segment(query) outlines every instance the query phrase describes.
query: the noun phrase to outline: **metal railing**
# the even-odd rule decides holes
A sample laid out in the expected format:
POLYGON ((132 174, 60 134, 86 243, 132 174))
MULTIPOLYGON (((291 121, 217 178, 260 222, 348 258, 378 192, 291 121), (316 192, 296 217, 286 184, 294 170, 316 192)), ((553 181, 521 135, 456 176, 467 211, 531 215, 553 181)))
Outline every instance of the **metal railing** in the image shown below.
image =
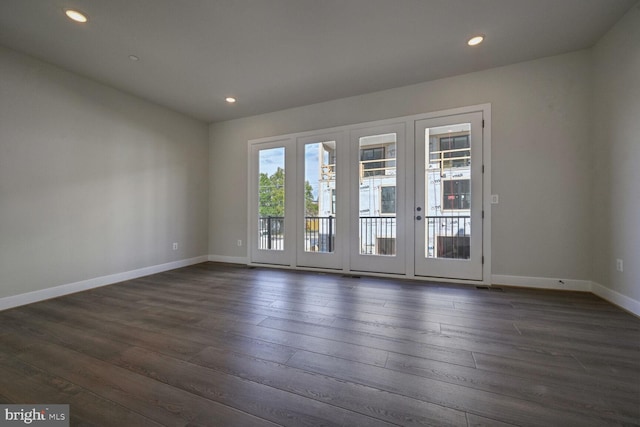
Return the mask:
POLYGON ((307 216, 305 219, 304 235, 305 239, 305 251, 310 252, 326 252, 330 253, 334 251, 335 245, 335 217, 331 216, 325 217, 307 216))
MULTIPOLYGON (((470 216, 425 216, 427 232, 427 258, 435 258, 470 259, 470 239, 471 231, 470 216)), ((368 255, 396 255, 396 228, 397 222, 395 216, 377 216, 375 217, 359 217, 360 253, 368 255)), ((333 216, 324 217, 306 216, 305 221, 304 233, 305 239, 305 251, 312 252, 333 252, 335 248, 336 220, 333 216)), ((284 217, 260 217, 259 222, 259 249, 284 250, 284 217)))
POLYGON ((259 249, 278 250, 284 250, 284 217, 270 217, 259 217, 259 249))
MULTIPOLYGON (((333 252, 335 247, 335 217, 330 216, 326 217, 305 217, 305 226, 304 230, 305 242, 305 251, 324 252, 333 252)), ((274 250, 284 250, 284 217, 259 217, 259 249, 274 250)))
POLYGON ((396 216, 380 216, 376 217, 359 217, 360 228, 359 232, 360 240, 360 254, 375 255, 395 255, 396 251, 395 243, 396 241, 396 216))
POLYGON ((425 216, 427 231, 427 257, 432 258, 470 259, 470 237, 471 231, 470 216, 425 216))

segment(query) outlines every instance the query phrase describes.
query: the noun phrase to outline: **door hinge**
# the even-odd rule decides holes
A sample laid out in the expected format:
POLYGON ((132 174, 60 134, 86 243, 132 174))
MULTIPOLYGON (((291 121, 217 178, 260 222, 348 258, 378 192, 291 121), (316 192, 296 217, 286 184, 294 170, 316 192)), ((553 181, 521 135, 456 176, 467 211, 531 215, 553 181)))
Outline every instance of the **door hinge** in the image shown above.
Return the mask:
POLYGON ((485 167, 486 166, 482 165, 482 173, 485 173, 485 167))
POLYGON ((482 128, 486 127, 485 126, 485 121, 483 118, 482 123, 482 128))
POLYGON ((482 213, 482 217, 484 220, 485 216, 485 212, 483 209, 482 213))
POLYGON ((484 264, 485 260, 484 262, 484 254, 481 259, 481 263, 484 264))

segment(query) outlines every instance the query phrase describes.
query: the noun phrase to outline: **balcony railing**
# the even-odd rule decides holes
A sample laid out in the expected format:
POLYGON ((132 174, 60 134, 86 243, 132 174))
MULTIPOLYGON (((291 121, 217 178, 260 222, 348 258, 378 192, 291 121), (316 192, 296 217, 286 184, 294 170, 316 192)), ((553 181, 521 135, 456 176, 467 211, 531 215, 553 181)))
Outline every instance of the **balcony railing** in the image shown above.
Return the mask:
POLYGON ((335 163, 333 164, 324 164, 324 162, 321 166, 321 177, 320 177, 322 181, 334 181, 336 176, 335 167, 336 167, 335 163))
POLYGON ((428 216, 424 218, 427 222, 427 258, 439 258, 470 259, 470 237, 471 231, 470 216, 428 216))
POLYGON ((375 255, 395 255, 396 251, 396 216, 380 216, 376 217, 359 217, 360 228, 359 232, 360 240, 360 254, 375 255))
POLYGON ((335 223, 335 217, 332 216, 324 217, 306 216, 305 221, 304 233, 305 239, 305 251, 310 252, 322 252, 329 253, 334 251, 335 245, 335 232, 336 228, 335 223))
MULTIPOLYGON (((427 258, 435 258, 470 259, 470 241, 471 229, 470 216, 425 216, 427 231, 427 258)), ((360 253, 368 255, 396 255, 396 231, 397 221, 395 216, 379 216, 375 217, 359 217, 360 253)), ((333 216, 323 217, 305 216, 304 238, 305 252, 335 252, 336 220, 333 216)), ((260 217, 259 222, 259 248, 270 250, 284 250, 284 217, 260 217)))
POLYGON ((259 217, 259 249, 276 250, 284 250, 284 217, 270 217, 259 217))
POLYGON ((382 159, 378 159, 372 160, 360 161, 359 166, 359 176, 361 183, 364 178, 376 176, 392 176, 396 174, 396 158, 386 158, 382 159))
POLYGON ((456 149, 437 151, 430 151, 429 169, 439 169, 441 170, 456 167, 469 167, 471 160, 471 153, 470 148, 459 148, 461 149, 456 149))
MULTIPOLYGON (((333 252, 335 247, 335 236, 336 224, 335 217, 331 216, 325 217, 315 217, 307 216, 305 220, 304 234, 305 240, 305 251, 322 252, 333 252)), ((259 217, 259 249, 274 250, 284 250, 284 217, 259 217)))

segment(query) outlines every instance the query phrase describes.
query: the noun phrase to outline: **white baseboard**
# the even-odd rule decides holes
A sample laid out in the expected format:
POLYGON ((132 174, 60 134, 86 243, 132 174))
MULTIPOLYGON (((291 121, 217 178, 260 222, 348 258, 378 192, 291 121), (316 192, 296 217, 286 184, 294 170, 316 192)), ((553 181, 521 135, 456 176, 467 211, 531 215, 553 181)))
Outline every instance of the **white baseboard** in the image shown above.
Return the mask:
POLYGON ((595 282, 591 282, 592 286, 591 287, 592 293, 640 317, 640 302, 634 299, 619 293, 595 282))
POLYGON ((8 297, 0 298, 0 311, 19 306, 53 298, 94 288, 121 282, 174 269, 208 261, 208 255, 193 258, 181 260, 119 273, 94 278, 57 286, 49 288, 8 297))
MULTIPOLYGON (((8 297, 0 298, 0 311, 85 290, 108 285, 208 261, 247 265, 249 261, 247 257, 234 257, 214 255, 206 255, 162 264, 90 279, 8 297)), ((640 302, 594 282, 584 280, 549 278, 500 275, 492 275, 492 284, 509 286, 590 292, 640 317, 640 302)))
POLYGON ((492 275, 492 284, 510 286, 534 288, 547 289, 565 290, 591 292, 591 281, 585 280, 568 279, 560 278, 529 277, 521 276, 497 275, 492 275))
POLYGON ((250 262, 249 261, 247 257, 236 257, 216 255, 208 255, 208 261, 235 264, 239 264, 246 265, 250 262))
POLYGON ((640 302, 594 282, 586 280, 565 279, 534 277, 499 275, 492 275, 492 284, 510 286, 545 289, 564 290, 590 292, 640 317, 640 302))

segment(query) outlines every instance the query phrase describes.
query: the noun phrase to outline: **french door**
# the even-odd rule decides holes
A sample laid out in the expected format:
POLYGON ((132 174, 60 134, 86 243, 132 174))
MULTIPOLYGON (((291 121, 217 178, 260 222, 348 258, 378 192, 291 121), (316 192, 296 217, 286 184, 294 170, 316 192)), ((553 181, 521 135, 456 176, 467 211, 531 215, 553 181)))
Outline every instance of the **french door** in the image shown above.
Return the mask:
POLYGON ((294 195, 296 170, 295 157, 295 149, 292 138, 286 138, 250 146, 249 167, 249 190, 250 198, 249 209, 250 257, 252 262, 282 265, 291 265, 295 250, 295 200, 294 195))
POLYGON ((298 175, 297 182, 297 227, 296 264, 300 266, 333 269, 341 269, 343 265, 343 241, 346 208, 343 204, 343 170, 344 160, 342 155, 343 147, 342 133, 336 132, 301 137, 297 138, 298 175))
POLYGON ((406 194, 405 177, 405 123, 401 123, 357 129, 351 131, 350 138, 351 211, 350 218, 350 268, 356 271, 379 272, 401 274, 405 273, 405 246, 406 227, 404 203, 406 194))
POLYGON ((482 161, 483 147, 482 112, 470 113, 415 121, 415 209, 414 213, 415 245, 415 275, 424 276, 477 280, 483 280, 483 172, 482 161))
POLYGON ((490 248, 490 223, 484 224, 483 201, 491 183, 483 171, 490 149, 483 126, 485 114, 490 118, 489 105, 435 113, 250 141, 249 180, 249 234, 251 263, 402 275, 409 277, 425 277, 487 281, 491 270, 482 263, 490 248))
POLYGON ((250 145, 249 178, 249 210, 250 256, 251 262, 276 265, 310 267, 328 269, 341 269, 343 265, 347 206, 344 202, 345 196, 343 189, 342 153, 345 149, 341 132, 334 132, 270 140, 250 145))

